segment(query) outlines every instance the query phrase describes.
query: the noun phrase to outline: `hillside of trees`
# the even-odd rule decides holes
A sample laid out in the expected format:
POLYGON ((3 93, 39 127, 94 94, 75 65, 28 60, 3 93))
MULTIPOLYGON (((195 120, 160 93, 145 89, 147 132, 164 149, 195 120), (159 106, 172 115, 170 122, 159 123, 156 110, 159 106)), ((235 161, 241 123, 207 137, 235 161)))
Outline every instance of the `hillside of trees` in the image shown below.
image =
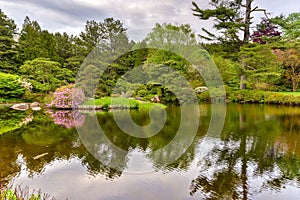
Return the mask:
MULTIPOLYGON (((211 1, 212 9, 206 9, 200 8, 195 1, 191 7, 191 11, 199 22, 203 20, 214 19, 215 32, 211 32, 203 28, 202 35, 196 35, 188 24, 174 25, 168 23, 156 25, 143 41, 137 42, 128 39, 127 29, 119 19, 107 18, 99 22, 92 20, 86 22, 84 30, 77 36, 66 33, 52 33, 42 28, 37 21, 26 17, 22 26, 18 28, 13 20, 0 9, 0 102, 42 100, 61 86, 70 84, 76 81, 80 84, 91 86, 83 90, 87 96, 103 97, 112 95, 121 77, 129 71, 140 66, 123 84, 119 91, 131 96, 144 97, 158 95, 168 101, 172 101, 176 99, 168 87, 164 87, 154 82, 145 84, 133 85, 141 79, 146 79, 145 76, 156 77, 158 72, 154 70, 147 71, 147 67, 154 64, 167 66, 183 75, 193 88, 206 85, 205 81, 186 59, 177 54, 167 50, 171 44, 186 53, 192 48, 195 53, 203 58, 200 65, 210 60, 214 62, 219 70, 229 97, 237 91, 245 90, 259 92, 263 91, 278 92, 299 92, 300 70, 300 13, 292 13, 286 16, 279 16, 271 18, 266 14, 258 25, 252 23, 254 12, 267 13, 262 9, 252 6, 253 0, 247 0, 245 5, 238 1, 211 1), (91 55, 91 51, 97 52, 104 60, 96 60, 91 55), (109 65, 107 69, 102 72, 97 65, 109 65), (106 52, 113 52, 116 57, 112 57, 106 52), (160 50, 152 47, 160 47, 166 50, 160 50), (90 57, 89 62, 85 62, 85 59, 90 57), (202 38, 200 43, 197 38, 202 38), (101 73, 101 77, 96 76, 101 73)), ((176 79, 176 74, 168 73, 168 77, 160 77, 165 80, 176 79)))

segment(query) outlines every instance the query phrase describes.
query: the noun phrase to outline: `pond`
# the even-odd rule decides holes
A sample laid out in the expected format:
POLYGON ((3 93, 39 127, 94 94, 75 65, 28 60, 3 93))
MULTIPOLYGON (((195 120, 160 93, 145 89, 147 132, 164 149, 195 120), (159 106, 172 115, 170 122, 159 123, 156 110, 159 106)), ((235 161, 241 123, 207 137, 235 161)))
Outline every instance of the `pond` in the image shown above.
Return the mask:
POLYGON ((68 111, 15 111, 6 107, 0 106, 0 184, 9 184, 13 186, 27 187, 49 194, 57 199, 93 199, 108 200, 120 199, 124 200, 147 199, 287 199, 299 199, 300 195, 300 108, 265 105, 243 105, 239 104, 215 105, 216 111, 226 110, 226 115, 223 130, 218 133, 209 132, 210 128, 223 124, 211 118, 212 105, 199 105, 199 119, 183 115, 183 109, 188 111, 189 107, 181 109, 175 106, 169 106, 164 114, 161 110, 157 111, 164 123, 164 127, 156 126, 150 127, 151 122, 148 110, 138 110, 92 113, 84 113, 68 111), (131 128, 125 126, 121 128, 123 117, 129 114, 137 125, 148 127, 142 131, 141 136, 128 134, 124 131, 131 128), (182 125, 182 115, 185 120, 183 128, 184 137, 176 137, 182 125), (197 125, 195 134, 189 132, 197 125), (156 134, 149 133, 155 129, 156 134), (197 119, 200 124, 194 124, 197 119))

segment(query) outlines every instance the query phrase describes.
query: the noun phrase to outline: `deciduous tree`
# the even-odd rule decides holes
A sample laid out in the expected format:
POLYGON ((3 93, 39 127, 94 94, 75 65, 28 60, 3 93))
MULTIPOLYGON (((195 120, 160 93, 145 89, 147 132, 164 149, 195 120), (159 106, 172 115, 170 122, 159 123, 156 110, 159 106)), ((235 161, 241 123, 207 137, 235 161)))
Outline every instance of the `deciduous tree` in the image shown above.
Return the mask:
POLYGON ((252 41, 258 43, 262 44, 266 44, 268 39, 270 40, 271 38, 276 37, 280 37, 281 33, 278 31, 277 30, 278 27, 272 24, 272 22, 267 18, 262 18, 262 22, 261 20, 260 24, 257 24, 257 30, 253 32, 253 33, 251 36, 252 41))
POLYGON ((37 58, 31 61, 26 61, 25 64, 20 67, 20 73, 31 82, 32 82, 33 87, 33 91, 37 91, 46 92, 53 91, 60 86, 74 81, 74 78, 72 76, 72 71, 69 70, 65 68, 61 68, 61 67, 60 63, 53 61, 52 61, 48 58, 37 58))
POLYGON ((300 80, 300 47, 299 49, 300 44, 296 42, 296 43, 289 45, 289 47, 281 48, 275 48, 273 51, 274 55, 275 53, 279 59, 282 63, 284 68, 284 73, 287 78, 291 81, 292 85, 292 89, 293 91, 297 91, 299 82, 300 80))

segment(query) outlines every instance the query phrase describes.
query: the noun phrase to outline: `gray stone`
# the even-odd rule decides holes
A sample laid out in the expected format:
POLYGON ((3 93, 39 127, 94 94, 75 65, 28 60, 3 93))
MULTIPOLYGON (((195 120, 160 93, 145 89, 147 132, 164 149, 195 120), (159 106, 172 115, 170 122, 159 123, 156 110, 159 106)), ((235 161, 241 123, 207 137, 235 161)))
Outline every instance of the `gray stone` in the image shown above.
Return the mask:
POLYGON ((199 86, 201 87, 197 87, 193 90, 198 94, 206 91, 209 89, 205 86, 199 86))
POLYGON ((34 102, 30 104, 30 106, 31 108, 40 107, 40 104, 38 102, 34 102))
POLYGON ((18 103, 20 104, 15 104, 11 107, 12 109, 24 111, 28 109, 29 108, 28 104, 24 103, 18 103))

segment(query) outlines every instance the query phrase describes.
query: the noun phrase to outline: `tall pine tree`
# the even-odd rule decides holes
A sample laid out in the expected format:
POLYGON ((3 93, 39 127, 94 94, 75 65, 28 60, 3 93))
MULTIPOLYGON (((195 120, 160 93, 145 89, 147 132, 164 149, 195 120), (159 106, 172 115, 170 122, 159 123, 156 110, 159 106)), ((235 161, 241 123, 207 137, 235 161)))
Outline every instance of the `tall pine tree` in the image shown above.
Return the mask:
POLYGON ((55 40, 54 35, 50 33, 46 30, 42 30, 40 26, 37 21, 32 21, 27 17, 26 17, 23 24, 19 40, 19 59, 22 64, 26 61, 32 60, 40 57, 49 58, 54 61, 58 61, 60 60, 58 55, 56 51, 55 40))
POLYGON ((13 73, 17 71, 16 66, 15 57, 17 53, 16 48, 16 43, 14 39, 17 29, 15 24, 13 20, 7 17, 1 9, 0 10, 0 72, 11 73, 13 73))
POLYGON ((194 11, 194 16, 196 16, 201 20, 215 19, 216 24, 215 22, 214 27, 220 34, 214 34, 206 29, 202 27, 203 33, 204 31, 208 36, 200 35, 200 37, 209 40, 217 40, 223 43, 230 43, 234 44, 238 47, 249 42, 250 36, 250 28, 253 12, 261 11, 266 14, 266 11, 257 7, 253 7, 254 0, 230 0, 232 1, 224 0, 211 0, 210 5, 215 8, 211 9, 203 9, 198 6, 195 2, 192 3, 194 7, 192 10, 194 11))

